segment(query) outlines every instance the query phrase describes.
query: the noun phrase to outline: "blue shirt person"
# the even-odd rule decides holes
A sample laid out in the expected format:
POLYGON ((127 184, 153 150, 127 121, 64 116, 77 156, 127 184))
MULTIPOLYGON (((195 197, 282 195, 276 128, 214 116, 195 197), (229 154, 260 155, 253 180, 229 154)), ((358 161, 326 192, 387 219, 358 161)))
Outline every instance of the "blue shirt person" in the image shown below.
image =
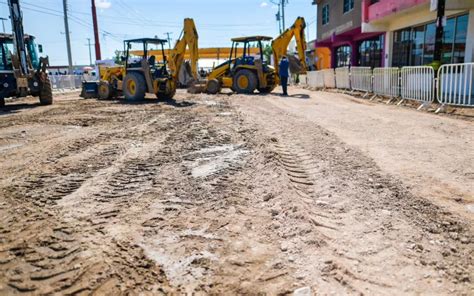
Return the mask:
POLYGON ((289 73, 289 62, 286 56, 283 56, 280 62, 279 63, 279 72, 280 82, 283 89, 283 95, 286 96, 288 95, 287 90, 288 81, 289 73))

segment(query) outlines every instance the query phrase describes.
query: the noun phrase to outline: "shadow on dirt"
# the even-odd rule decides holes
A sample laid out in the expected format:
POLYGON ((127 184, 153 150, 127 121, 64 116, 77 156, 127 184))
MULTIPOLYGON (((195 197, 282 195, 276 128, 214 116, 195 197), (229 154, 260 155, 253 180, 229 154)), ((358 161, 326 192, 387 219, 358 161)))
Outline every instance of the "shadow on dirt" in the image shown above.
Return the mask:
POLYGON ((8 115, 17 113, 21 111, 22 110, 26 110, 35 108, 43 106, 39 103, 35 103, 27 104, 29 103, 12 104, 8 104, 8 102, 5 106, 1 107, 0 108, 0 116, 4 115, 8 115))
POLYGON ((309 99, 310 97, 309 95, 305 94, 293 94, 295 95, 291 95, 288 97, 303 99, 309 99))

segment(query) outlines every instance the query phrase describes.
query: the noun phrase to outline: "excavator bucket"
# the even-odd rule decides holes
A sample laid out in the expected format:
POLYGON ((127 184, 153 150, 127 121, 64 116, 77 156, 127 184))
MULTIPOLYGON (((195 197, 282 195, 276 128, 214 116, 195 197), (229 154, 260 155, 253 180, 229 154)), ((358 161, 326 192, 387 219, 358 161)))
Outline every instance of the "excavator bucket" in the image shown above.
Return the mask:
POLYGON ((188 87, 187 92, 192 94, 205 93, 206 91, 206 86, 207 84, 205 80, 199 80, 197 81, 192 81, 191 85, 188 87))

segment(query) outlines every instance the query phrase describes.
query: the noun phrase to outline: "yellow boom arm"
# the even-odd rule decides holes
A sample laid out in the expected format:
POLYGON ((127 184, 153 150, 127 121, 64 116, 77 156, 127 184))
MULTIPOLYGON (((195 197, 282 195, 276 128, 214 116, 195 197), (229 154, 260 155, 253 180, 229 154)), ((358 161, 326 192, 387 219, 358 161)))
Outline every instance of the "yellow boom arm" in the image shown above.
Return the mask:
POLYGON ((182 33, 180 39, 176 43, 175 47, 172 49, 169 64, 170 69, 172 73, 173 78, 176 82, 178 80, 179 72, 183 63, 186 52, 186 47, 190 48, 189 49, 189 55, 191 62, 191 68, 193 77, 196 81, 198 79, 198 75, 197 64, 199 58, 198 43, 198 35, 196 27, 193 19, 187 18, 184 21, 184 25, 182 33))
POLYGON ((291 41, 294 36, 297 43, 298 56, 302 65, 302 69, 301 74, 306 73, 306 56, 305 58, 306 46, 305 34, 304 30, 307 26, 303 17, 298 17, 292 27, 288 29, 275 39, 273 40, 272 45, 272 49, 274 58, 277 81, 279 81, 279 64, 280 60, 287 52, 288 46, 291 41))

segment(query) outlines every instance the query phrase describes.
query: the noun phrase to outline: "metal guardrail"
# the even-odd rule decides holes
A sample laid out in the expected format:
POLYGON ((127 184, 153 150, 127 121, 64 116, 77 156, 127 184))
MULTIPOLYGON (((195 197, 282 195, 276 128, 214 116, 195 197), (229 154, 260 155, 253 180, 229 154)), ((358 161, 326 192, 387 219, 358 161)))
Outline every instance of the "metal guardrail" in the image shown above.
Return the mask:
POLYGON ((399 96, 399 76, 400 72, 399 68, 374 68, 373 73, 373 91, 375 95, 389 96, 393 98, 399 96))
POLYGON ((324 87, 327 88, 336 88, 335 75, 334 69, 325 69, 320 71, 323 73, 324 87))
POLYGON ((441 104, 474 107, 474 63, 466 63, 462 64, 447 64, 440 67, 438 71, 438 100, 441 104))
POLYGON ((462 64, 448 64, 440 66, 436 79, 434 69, 429 66, 411 66, 400 68, 393 67, 383 68, 357 67, 344 67, 333 69, 327 69, 316 71, 311 71, 307 73, 307 85, 314 88, 328 88, 349 89, 366 92, 365 97, 370 93, 374 94, 373 98, 377 96, 386 96, 391 98, 388 103, 392 102, 394 98, 402 97, 398 104, 402 104, 406 100, 415 100, 422 103, 419 109, 424 107, 432 103, 436 97, 443 106, 448 105, 470 107, 474 107, 474 63, 464 63, 462 64))
POLYGON ((80 89, 82 86, 82 82, 83 78, 82 75, 49 75, 50 80, 54 91, 62 91, 80 89))
POLYGON ((401 77, 400 82, 401 97, 405 100, 414 100, 422 102, 426 104, 434 101, 435 95, 435 72, 433 68, 429 66, 414 66, 412 67, 403 67, 400 72, 401 77))
POLYGON ((350 89, 350 72, 349 67, 339 67, 341 68, 336 68, 335 71, 336 88, 341 89, 350 89))
POLYGON ((372 92, 373 86, 372 88, 373 83, 372 78, 373 80, 373 72, 371 67, 351 67, 351 71, 350 75, 351 79, 351 89, 353 90, 366 92, 367 93, 363 96, 365 97, 368 93, 372 92))

